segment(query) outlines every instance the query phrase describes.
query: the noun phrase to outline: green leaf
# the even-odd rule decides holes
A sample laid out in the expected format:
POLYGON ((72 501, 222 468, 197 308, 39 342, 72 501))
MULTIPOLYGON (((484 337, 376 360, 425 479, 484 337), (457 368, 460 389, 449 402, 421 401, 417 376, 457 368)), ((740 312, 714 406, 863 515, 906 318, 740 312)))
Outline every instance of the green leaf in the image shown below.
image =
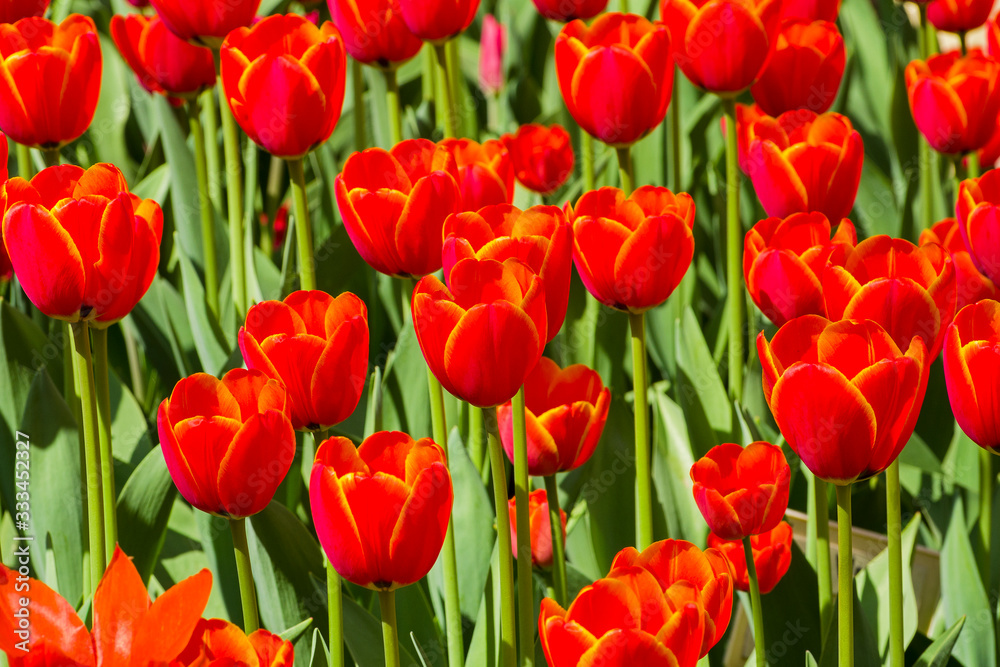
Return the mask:
MULTIPOLYGON (((203 267, 199 197, 193 154, 187 143, 187 138, 165 97, 156 94, 153 102, 162 139, 165 157, 170 170, 171 200, 174 228, 183 242, 183 246, 193 262, 203 267)), ((221 272, 225 267, 219 266, 221 272)))
POLYGON ((416 435, 431 433, 430 406, 427 385, 423 379, 426 375, 426 364, 412 327, 404 327, 400 333, 394 349, 389 353, 382 385, 383 393, 383 428, 387 430, 398 430, 416 435))
POLYGON ((157 447, 150 452, 135 469, 126 482, 117 503, 119 544, 124 552, 131 557, 144 582, 148 582, 164 544, 170 514, 177 491, 166 465, 161 449, 157 447))
POLYGON ((761 598, 764 622, 765 642, 768 664, 773 666, 788 665, 799 666, 804 651, 821 652, 821 642, 817 577, 797 543, 792 542, 792 559, 789 570, 773 590, 761 598))
POLYGON ((702 543, 707 533, 707 526, 693 498, 689 472, 695 461, 682 409, 666 395, 666 388, 657 383, 652 389, 656 417, 654 435, 653 462, 653 480, 666 522, 667 536, 702 543))
POLYGON ((228 342, 215 316, 208 308, 202 283, 188 257, 179 236, 175 234, 175 241, 181 269, 185 306, 191 332, 194 338, 196 350, 203 369, 210 374, 216 374, 225 366, 233 348, 228 342))
MULTIPOLYGON (((381 667, 385 664, 380 621, 367 611, 351 598, 344 595, 344 640, 351 655, 359 667, 381 667)), ((420 663, 407 648, 405 643, 401 642, 399 648, 401 667, 420 667, 420 663)))
POLYGON ((952 652, 966 621, 966 617, 962 616, 950 627, 946 633, 932 643, 924 652, 913 667, 944 667, 949 664, 952 652))
POLYGON ((685 416, 691 442, 695 444, 694 457, 701 457, 712 447, 723 442, 732 441, 734 428, 733 409, 711 353, 693 311, 689 307, 677 323, 676 347, 677 369, 676 385, 674 391, 675 397, 685 416))
POLYGON ((313 618, 308 618, 300 623, 280 633, 279 636, 284 640, 294 643, 305 634, 313 622, 313 618))

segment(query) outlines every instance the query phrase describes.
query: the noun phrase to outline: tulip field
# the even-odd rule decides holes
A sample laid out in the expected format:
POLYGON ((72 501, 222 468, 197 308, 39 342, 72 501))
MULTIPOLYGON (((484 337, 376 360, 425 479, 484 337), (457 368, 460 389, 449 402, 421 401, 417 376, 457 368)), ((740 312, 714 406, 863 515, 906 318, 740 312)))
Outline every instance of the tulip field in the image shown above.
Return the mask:
POLYGON ((0 661, 12 667, 1000 667, 1000 244, 1000 4, 984 0, 0 0, 0 512, 0 661))

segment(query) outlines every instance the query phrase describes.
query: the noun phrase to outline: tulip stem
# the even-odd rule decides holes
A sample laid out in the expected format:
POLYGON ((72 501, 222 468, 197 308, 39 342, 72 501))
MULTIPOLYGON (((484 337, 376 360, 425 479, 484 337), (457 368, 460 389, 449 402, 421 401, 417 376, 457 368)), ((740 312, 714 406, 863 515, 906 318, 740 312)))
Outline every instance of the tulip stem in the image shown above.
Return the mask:
POLYGON ((97 412, 99 432, 99 451, 101 470, 103 509, 105 530, 105 554, 113 554, 117 542, 116 495, 111 429, 111 415, 109 381, 108 344, 108 330, 95 328, 93 334, 97 412))
POLYGON ((447 44, 436 44, 435 48, 439 69, 443 80, 442 85, 445 104, 441 112, 444 118, 445 137, 457 137, 457 123, 458 119, 455 96, 455 90, 451 82, 451 68, 453 63, 449 61, 447 53, 447 44))
MULTIPOLYGON (((977 151, 972 151, 967 155, 966 178, 969 179, 978 178, 980 175, 979 157, 977 151)), ((957 191, 956 196, 957 198, 957 191)))
POLYGON ((231 518, 229 522, 233 540, 242 605, 244 632, 248 635, 260 628, 259 624, 256 595, 248 547, 245 518, 231 518))
POLYGON ((679 77, 675 76, 672 97, 672 102, 670 112, 670 123, 667 129, 671 156, 671 183, 674 193, 679 193, 682 189, 681 160, 681 101, 679 97, 679 77))
MULTIPOLYGON (((233 296, 233 303, 239 322, 247 311, 245 261, 243 247, 244 240, 243 219, 243 198, 241 173, 242 157, 239 130, 228 104, 224 102, 220 105, 225 154, 225 162, 229 232, 231 277, 233 296)), ((221 79, 218 89, 222 90, 221 79)))
POLYGON ((393 146, 402 141, 403 136, 401 114, 399 85, 398 83, 397 72, 395 68, 389 68, 382 70, 385 81, 387 93, 387 103, 389 116, 390 134, 391 143, 393 146))
POLYGON ((353 93, 354 111, 353 117, 354 121, 354 135, 355 150, 362 151, 367 147, 367 130, 366 126, 367 112, 364 98, 365 86, 362 63, 351 58, 351 77, 353 93))
POLYGON ((21 144, 15 144, 16 148, 16 153, 18 172, 18 176, 26 180, 30 180, 34 176, 34 171, 30 148, 21 144))
POLYGON ((991 564, 990 558, 992 513, 992 506, 994 479, 992 455, 990 451, 980 447, 979 455, 980 467, 979 520, 978 525, 980 541, 979 562, 980 574, 985 585, 989 589, 991 564))
POLYGON ((43 160, 46 166, 46 168, 59 165, 61 161, 60 149, 56 148, 54 149, 42 149, 43 160))
POLYGON ((821 633, 821 638, 824 644, 830 628, 833 614, 833 603, 830 550, 828 483, 824 480, 814 477, 814 500, 816 516, 816 567, 818 580, 821 633))
POLYGON ((487 418, 490 461, 492 471, 494 498, 496 514, 501 597, 501 666, 512 667, 516 664, 514 584, 510 527, 509 505, 507 497, 506 458, 501 445, 495 408, 491 408, 487 418))
POLYGON ((633 369, 636 471, 636 481, 637 501, 636 506, 637 528, 637 547, 640 551, 651 545, 653 540, 651 480, 650 467, 647 384, 647 375, 645 318, 643 313, 630 313, 629 318, 632 335, 632 359, 633 369))
POLYGON ((631 194, 634 188, 634 170, 629 146, 616 148, 621 180, 621 188, 627 197, 631 194))
POLYGON ((838 512, 838 598, 839 620, 839 667, 854 667, 853 644, 853 567, 851 485, 836 485, 838 512))
POLYGON ((735 98, 728 97, 723 99, 723 104, 727 127, 733 130, 726 133, 727 241, 727 283, 729 318, 729 394, 736 401, 742 401, 744 362, 743 342, 744 310, 745 303, 741 265, 743 243, 739 212, 740 176, 739 177, 735 98))
POLYGON ((206 299, 209 308, 214 314, 219 315, 219 285, 214 226, 214 213, 208 188, 208 180, 207 153, 198 97, 194 97, 189 103, 189 125, 195 151, 195 164, 198 189, 204 259, 204 275, 206 299))
POLYGON ((333 567, 328 559, 325 564, 327 583, 327 595, 328 601, 330 667, 344 667, 345 661, 343 635, 343 614, 342 581, 340 576, 333 567))
POLYGON ((889 654, 891 667, 903 667, 904 663, 903 593, 901 518, 899 464, 898 458, 886 470, 887 533, 888 543, 890 603, 890 635, 889 654))
POLYGON ((300 290, 316 290, 316 277, 312 233, 312 227, 309 215, 303 159, 299 158, 287 160, 293 194, 296 219, 295 223, 300 282, 300 290))
POLYGON ((481 476, 484 474, 484 452, 483 448, 484 442, 483 410, 469 404, 469 440, 468 449, 469 455, 481 476))
POLYGON ((553 551, 553 585, 556 603, 565 608, 568 603, 564 537, 563 537, 558 484, 555 474, 544 477, 550 517, 553 551))
POLYGON ((528 508, 529 479, 527 457, 527 447, 524 388, 522 386, 512 400, 511 408, 513 425, 514 451, 517 554, 518 604, 520 664, 523 667, 530 667, 534 660, 534 614, 530 519, 528 508))
POLYGON ((583 166, 584 192, 595 190, 595 159, 594 138, 587 132, 580 127, 582 160, 583 166))
POLYGON ((395 598, 395 592, 391 590, 384 590, 378 592, 380 606, 384 648, 385 667, 400 667, 395 598))
POLYGON ((220 158, 218 141, 219 123, 214 87, 202 92, 203 126, 205 138, 206 161, 208 176, 208 187, 213 210, 221 214, 222 208, 222 180, 220 176, 222 169, 220 158))
POLYGON ((74 374, 80 398, 85 461, 88 514, 88 531, 90 554, 90 595, 94 593, 102 577, 107 561, 107 553, 105 549, 105 533, 102 504, 102 487, 99 451, 99 441, 96 412, 95 382, 92 361, 89 325, 85 320, 72 323, 74 350, 74 374))
POLYGON ((754 631, 756 663, 757 667, 764 667, 766 663, 764 627, 759 584, 750 537, 746 536, 742 541, 747 567, 750 589, 754 631))
MULTIPOLYGON (((920 187, 922 203, 922 230, 931 228, 934 223, 934 206, 932 190, 933 184, 933 177, 931 148, 927 139, 922 134, 919 139, 919 148, 918 155, 920 175, 920 187)), ((916 3, 919 9, 920 15, 919 37, 920 57, 925 61, 930 57, 931 53, 930 35, 928 25, 926 3, 916 3)))

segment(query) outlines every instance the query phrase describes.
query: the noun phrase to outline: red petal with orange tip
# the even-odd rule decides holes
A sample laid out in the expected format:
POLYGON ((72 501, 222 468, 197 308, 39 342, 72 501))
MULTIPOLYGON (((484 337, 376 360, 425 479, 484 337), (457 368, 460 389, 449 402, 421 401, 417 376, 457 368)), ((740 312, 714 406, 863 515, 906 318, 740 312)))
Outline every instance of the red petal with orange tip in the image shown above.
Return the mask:
POLYGON ((207 604, 212 585, 212 576, 210 570, 204 569, 176 584, 159 596, 151 605, 137 625, 133 642, 133 655, 140 655, 154 664, 168 663, 181 654, 195 630, 207 604))
POLYGON ((616 629, 601 637, 596 644, 583 655, 578 663, 579 667, 626 667, 632 665, 641 665, 651 667, 679 667, 677 660, 672 652, 651 635, 638 630, 620 630, 616 629))
POLYGON ((397 509, 398 519, 389 542, 389 555, 393 582, 399 585, 408 585, 419 580, 428 573, 436 561, 442 548, 451 514, 453 499, 451 479, 447 469, 443 463, 435 462, 423 469, 413 482, 409 496, 401 508, 397 509))

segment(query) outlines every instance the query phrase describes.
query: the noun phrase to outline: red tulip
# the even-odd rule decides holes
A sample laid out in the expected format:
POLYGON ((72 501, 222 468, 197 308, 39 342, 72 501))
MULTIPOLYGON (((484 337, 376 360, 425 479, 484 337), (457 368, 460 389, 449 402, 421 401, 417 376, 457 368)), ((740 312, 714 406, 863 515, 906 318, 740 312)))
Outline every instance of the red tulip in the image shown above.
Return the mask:
POLYGON ((613 308, 634 313, 643 312, 664 302, 678 285, 692 262, 694 247, 693 229, 695 210, 693 199, 686 193, 674 194, 664 187, 642 186, 626 198, 621 190, 608 187, 586 193, 578 200, 575 209, 567 205, 568 213, 573 222, 574 263, 588 291, 600 302, 613 308))
POLYGON ((987 51, 989 55, 995 58, 1000 57, 1000 14, 987 21, 987 51))
MULTIPOLYGON (((547 569, 552 567, 553 561, 553 553, 550 511, 546 492, 543 488, 530 492, 528 505, 531 553, 533 566, 547 569)), ((511 541, 513 552, 513 558, 517 560, 516 505, 515 498, 509 498, 509 507, 511 541)), ((564 541, 566 532, 566 515, 565 511, 560 510, 561 520, 561 528, 564 541)))
POLYGON ((0 0, 0 23, 14 23, 21 19, 28 17, 42 17, 50 4, 50 0, 0 0))
POLYGON ((148 17, 141 14, 113 15, 110 25, 110 31, 116 45, 142 86, 148 91, 174 97, 191 98, 216 84, 216 74, 213 56, 210 49, 190 44, 170 32, 158 16, 148 17))
POLYGON ((290 468, 296 449, 295 435, 289 417, 289 400, 284 386, 257 370, 233 369, 220 380, 206 373, 198 373, 178 381, 169 397, 160 404, 157 419, 161 447, 172 478, 182 496, 193 506, 205 512, 226 518, 248 517, 261 511, 267 506, 290 468))
MULTIPOLYGON (((6 201, 5 184, 8 179, 9 172, 7 166, 9 155, 9 147, 6 137, 0 132, 0 216, 6 207, 6 201)), ((0 233, 0 286, 8 282, 13 278, 14 272, 6 247, 2 237, 2 233, 0 233)), ((2 232, 2 217, 0 217, 0 232, 2 232)))
POLYGON ((764 315, 779 327, 791 319, 806 314, 825 315, 826 310, 821 282, 827 263, 842 264, 851 248, 858 242, 854 225, 846 218, 842 219, 831 239, 831 224, 821 212, 791 214, 786 218, 768 218, 759 222, 746 234, 743 263, 745 281, 751 298, 764 315))
POLYGON ((445 238, 442 253, 444 274, 447 279, 458 260, 469 258, 503 260, 514 258, 524 262, 542 279, 545 289, 547 320, 547 342, 554 338, 562 326, 567 311, 572 269, 572 231, 562 210, 553 206, 535 206, 523 212, 512 206, 504 204, 485 207, 479 211, 454 214, 445 221, 443 232, 445 238))
POLYGON ((455 37, 471 24, 479 8, 480 0, 425 0, 418 2, 403 0, 400 4, 400 11, 404 21, 412 33, 424 41, 435 43, 443 43, 455 37))
POLYGON ((967 179, 960 184, 956 208, 959 227, 964 243, 977 267, 996 284, 1000 281, 1000 239, 995 232, 1000 220, 1000 171, 990 170, 978 179, 967 179))
POLYGON ((456 170, 444 156, 434 157, 443 151, 424 138, 400 142, 389 152, 375 148, 352 154, 347 160, 335 183, 337 203, 346 230, 359 254, 376 271, 397 277, 417 277, 432 273, 442 267, 442 226, 448 216, 461 210, 461 192, 454 176, 456 170))
POLYGON ((605 11, 609 0, 532 0, 541 15, 545 18, 565 23, 580 19, 590 19, 605 11))
POLYGON ((414 57, 423 46, 423 42, 410 32, 402 18, 399 0, 328 0, 332 19, 343 39, 347 52, 354 60, 383 69, 393 69, 414 57))
POLYGON ((950 253, 955 274, 956 290, 956 311, 971 303, 986 299, 993 299, 996 295, 996 288, 992 281, 979 271, 967 250, 955 218, 945 218, 921 233, 919 240, 921 246, 933 243, 937 244, 950 253))
POLYGON ((195 42, 216 49, 220 48, 224 40, 230 32, 239 28, 250 26, 256 15, 262 0, 150 0, 150 3, 169 29, 182 39, 195 42))
POLYGON ((102 68, 102 60, 96 26, 91 18, 72 13, 59 25, 42 18, 24 18, 13 24, 0 24, 0 127, 11 139, 23 145, 47 149, 56 149, 80 137, 92 123, 100 92, 102 68))
POLYGON ((955 33, 963 33, 982 26, 988 20, 993 4, 993 0, 933 0, 927 4, 927 19, 937 30, 955 33))
POLYGON ((256 630, 248 636, 237 625, 221 619, 201 619, 186 649, 178 659, 182 665, 210 665, 214 666, 231 665, 235 667, 259 665, 259 667, 292 667, 294 663, 294 651, 292 643, 264 629, 256 630))
POLYGON ((838 17, 841 5, 841 0, 784 0, 782 7, 782 20, 825 21, 834 22, 838 17))
POLYGON ((916 126, 935 150, 947 154, 963 153, 976 150, 986 145, 997 126, 997 117, 1000 112, 1000 62, 984 55, 976 48, 965 55, 955 52, 934 55, 926 61, 914 60, 907 65, 905 74, 909 104, 916 126))
POLYGON ((335 298, 323 291, 296 291, 281 301, 266 301, 251 307, 238 337, 239 345, 248 368, 258 370, 287 387, 291 404, 291 423, 296 430, 325 430, 347 419, 357 407, 367 379, 369 339, 366 305, 354 294, 346 292, 335 298))
POLYGON ((500 138, 510 154, 517 180, 527 189, 543 195, 551 194, 561 187, 573 173, 574 165, 574 156, 570 134, 560 125, 545 126, 537 124, 521 125, 514 134, 507 134, 500 138))
POLYGON ((761 332, 756 341, 762 365, 765 397, 783 436, 811 472, 819 478, 841 486, 879 475, 894 461, 910 438, 926 387, 925 366, 930 363, 923 337, 914 335, 904 355, 880 325, 872 321, 842 320, 834 323, 816 315, 807 315, 792 320, 779 329, 769 343, 761 332))
MULTIPOLYGON (((977 151, 978 163, 981 170, 988 170, 996 167, 997 163, 1000 162, 1000 116, 998 116, 998 121, 989 141, 982 148, 977 151)), ((999 56, 993 55, 994 59, 999 56)))
POLYGON ((690 81, 700 88, 717 93, 737 93, 747 89, 757 81, 767 64, 775 47, 781 19, 782 0, 660 0, 661 17, 669 27, 677 64, 690 81))
MULTIPOLYGON (((791 564, 793 531, 791 525, 781 520, 773 530, 750 537, 754 563, 757 575, 760 593, 766 594, 771 592, 787 572, 791 564)), ((750 590, 748 571, 744 548, 742 541, 728 541, 710 532, 707 539, 709 547, 719 550, 726 558, 732 567, 734 584, 737 589, 746 592, 750 590)))
POLYGON ((324 441, 318 449, 311 476, 310 501, 319 540, 336 571, 349 582, 376 590, 391 590, 417 582, 429 572, 442 548, 453 502, 452 485, 443 450, 428 438, 416 441, 401 432, 379 432, 367 438, 358 449, 348 438, 336 437, 324 441))
POLYGON ((846 58, 843 39, 835 23, 824 21, 786 21, 782 25, 772 58, 757 82, 751 88, 751 93, 762 110, 769 115, 777 116, 787 111, 805 109, 818 113, 826 112, 835 101, 844 73, 846 58))
POLYGON ((560 90, 567 108, 582 129, 606 144, 619 147, 629 146, 645 136, 663 121, 672 95, 674 71, 670 36, 666 26, 632 14, 609 13, 599 16, 589 28, 582 20, 575 20, 564 27, 556 40, 555 61, 560 90))
MULTIPOLYGON (((578 468, 590 459, 600 439, 607 419, 611 397, 610 389, 603 386, 599 373, 580 364, 571 365, 562 370, 552 359, 542 357, 524 382, 526 409, 528 470, 531 476, 548 476, 578 468)), ((511 462, 514 458, 512 413, 509 401, 497 408, 498 425, 502 444, 511 462)))
POLYGON ((955 312, 956 291, 954 269, 948 253, 935 244, 917 247, 908 241, 882 235, 868 238, 849 250, 842 266, 829 265, 823 276, 823 287, 828 317, 835 321, 841 319, 872 320, 879 323, 901 350, 909 347, 911 338, 921 336, 929 350, 928 359, 933 360, 941 349, 944 333, 955 312))
POLYGON ((505 68, 504 61, 507 45, 507 39, 506 28, 494 18, 492 14, 487 14, 483 20, 480 42, 479 77, 480 87, 485 93, 496 96, 503 89, 505 82, 505 68))
POLYGON ((693 465, 690 472, 695 500, 711 531, 723 539, 738 540, 770 531, 779 523, 787 510, 791 472, 781 448, 769 442, 753 442, 745 448, 737 444, 728 443, 714 447, 693 465))
POLYGON ((461 211, 477 211, 486 206, 497 204, 512 204, 514 195, 515 175, 508 151, 499 140, 489 140, 481 144, 469 139, 454 139, 448 138, 438 143, 438 150, 433 157, 433 168, 439 170, 448 170, 455 178, 461 192, 461 211))
POLYGON ((206 569, 177 583, 151 602, 146 587, 131 559, 117 547, 98 586, 90 607, 93 618, 92 633, 88 631, 72 604, 42 582, 25 576, 26 568, 19 573, 0 564, 0 648, 7 656, 10 667, 118 667, 138 663, 134 658, 141 656, 141 665, 165 665, 178 658, 195 631, 209 598, 212 582, 212 574, 206 569), (27 625, 15 615, 26 610, 30 613, 27 625))
POLYGON ((146 293, 157 270, 163 222, 162 210, 156 202, 130 194, 124 177, 115 166, 98 164, 85 171, 79 167, 68 165, 52 167, 42 171, 29 182, 15 177, 6 183, 7 211, 3 220, 3 237, 12 264, 26 295, 47 316, 72 322, 86 320, 103 329, 125 317, 146 293))
POLYGON ((793 213, 819 211, 830 220, 839 220, 848 216, 854 204, 861 176, 864 157, 861 137, 846 117, 833 112, 817 115, 805 109, 785 113, 775 119, 764 118, 756 122, 752 130, 754 137, 750 143, 748 171, 758 198, 768 216, 787 217, 793 213))
POLYGON ((546 339, 546 309, 543 282, 525 263, 510 258, 502 262, 490 259, 470 259, 459 260, 449 274, 449 290, 435 276, 426 276, 417 284, 412 297, 412 318, 421 350, 429 367, 445 389, 457 397, 479 407, 494 407, 512 399, 540 359, 546 339))
MULTIPOLYGON (((737 145, 738 149, 738 158, 740 169, 747 175, 751 173, 750 147, 756 137, 756 122, 762 119, 769 119, 770 117, 762 111, 758 105, 755 103, 750 105, 736 104, 737 145)), ((769 136, 769 130, 773 127, 773 123, 761 124, 762 138, 769 136)), ((726 116, 722 115, 721 124, 724 136, 728 130, 726 116)))
POLYGON ((968 437, 980 446, 994 453, 1000 452, 1000 413, 997 409, 997 395, 1000 384, 1000 303, 993 300, 985 300, 964 307, 947 330, 943 356, 945 377, 950 403, 957 422, 968 437))

